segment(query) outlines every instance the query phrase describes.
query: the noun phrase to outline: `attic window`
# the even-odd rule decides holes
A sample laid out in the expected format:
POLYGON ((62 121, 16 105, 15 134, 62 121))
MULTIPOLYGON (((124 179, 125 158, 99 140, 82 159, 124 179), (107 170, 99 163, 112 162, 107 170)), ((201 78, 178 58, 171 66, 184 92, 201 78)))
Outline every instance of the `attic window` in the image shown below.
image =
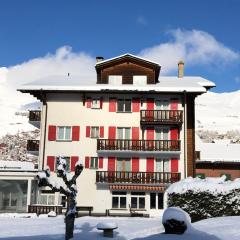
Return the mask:
POLYGON ((109 84, 114 85, 121 85, 122 83, 122 75, 109 75, 108 80, 109 84))
POLYGON ((135 75, 137 76, 133 76, 133 84, 136 85, 146 85, 147 83, 147 76, 143 75, 135 75))

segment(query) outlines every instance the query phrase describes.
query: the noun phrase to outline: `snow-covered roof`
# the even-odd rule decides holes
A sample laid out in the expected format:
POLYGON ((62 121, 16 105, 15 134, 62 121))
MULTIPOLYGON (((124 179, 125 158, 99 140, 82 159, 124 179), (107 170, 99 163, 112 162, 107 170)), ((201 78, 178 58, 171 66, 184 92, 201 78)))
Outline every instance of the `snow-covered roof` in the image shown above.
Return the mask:
POLYGON ((41 90, 46 91, 91 91, 95 92, 104 91, 133 91, 144 92, 148 91, 163 92, 181 92, 185 91, 188 92, 192 92, 203 93, 207 91, 206 88, 213 87, 216 85, 212 82, 200 77, 184 77, 182 78, 166 76, 164 77, 159 77, 159 83, 153 84, 140 85, 128 84, 121 85, 101 84, 97 84, 87 77, 86 78, 78 76, 53 76, 38 80, 28 84, 27 83, 17 90, 24 92, 39 91, 41 90))
POLYGON ((34 164, 31 162, 22 161, 0 160, 0 171, 38 171, 34 169, 34 164))
POLYGON ((206 143, 202 142, 200 138, 196 136, 195 140, 196 146, 196 150, 200 152, 200 156, 201 160, 199 161, 208 161, 212 162, 219 161, 236 162, 240 162, 240 144, 233 144, 219 141, 216 143, 206 143))

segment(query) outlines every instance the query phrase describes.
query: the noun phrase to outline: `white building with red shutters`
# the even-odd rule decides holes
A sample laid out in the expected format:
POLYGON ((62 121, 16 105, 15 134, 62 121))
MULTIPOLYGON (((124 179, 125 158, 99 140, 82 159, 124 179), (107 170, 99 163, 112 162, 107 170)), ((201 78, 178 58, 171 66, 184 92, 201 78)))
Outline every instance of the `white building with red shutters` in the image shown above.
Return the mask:
MULTIPOLYGON (((169 184, 185 177, 195 175, 195 117, 194 98, 215 86, 212 82, 200 77, 183 77, 184 62, 179 62, 178 76, 170 77, 159 77, 161 67, 157 63, 129 54, 125 54, 108 60, 98 57, 96 65, 96 84, 85 83, 77 76, 67 76, 51 77, 25 85, 19 91, 29 93, 42 101, 41 120, 40 124, 38 118, 30 120, 34 123, 38 123, 41 130, 39 153, 39 170, 49 167, 51 171, 55 172, 56 160, 59 155, 64 156, 67 160, 69 171, 73 171, 76 162, 80 159, 85 160, 85 168, 78 180, 78 188, 77 205, 93 207, 93 214, 105 214, 106 210, 115 215, 128 214, 133 210, 139 213, 150 215, 158 214, 164 206, 163 195, 169 184)), ((53 194, 46 189, 39 193, 39 203, 60 205, 64 202, 61 196, 53 194)))

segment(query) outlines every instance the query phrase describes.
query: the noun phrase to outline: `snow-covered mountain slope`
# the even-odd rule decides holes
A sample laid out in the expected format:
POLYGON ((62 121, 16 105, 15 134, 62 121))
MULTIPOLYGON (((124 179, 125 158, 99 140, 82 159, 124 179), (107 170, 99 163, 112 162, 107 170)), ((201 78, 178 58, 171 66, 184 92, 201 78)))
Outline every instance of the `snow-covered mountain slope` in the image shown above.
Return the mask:
POLYGON ((240 90, 235 92, 223 93, 219 93, 209 92, 200 96, 196 97, 196 130, 208 130, 217 131, 223 134, 227 132, 227 131, 236 130, 240 131, 240 90))

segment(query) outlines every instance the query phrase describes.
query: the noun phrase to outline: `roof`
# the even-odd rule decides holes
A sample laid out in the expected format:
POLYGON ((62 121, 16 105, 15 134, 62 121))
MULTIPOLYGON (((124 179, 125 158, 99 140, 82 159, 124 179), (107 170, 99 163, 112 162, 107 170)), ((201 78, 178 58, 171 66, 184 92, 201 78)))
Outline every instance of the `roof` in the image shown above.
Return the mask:
POLYGON ((89 91, 93 92, 110 91, 129 91, 144 92, 148 91, 163 92, 183 92, 183 91, 195 93, 203 93, 207 91, 207 88, 216 86, 213 82, 207 80, 201 77, 186 77, 180 78, 173 76, 159 77, 159 82, 155 84, 140 85, 126 84, 122 85, 100 84, 93 83, 89 78, 85 78, 80 76, 51 76, 46 78, 38 80, 34 82, 23 85, 17 90, 22 92, 43 91, 64 91, 68 92, 73 91, 87 92, 89 91), (89 84, 86 82, 90 82, 89 84))

